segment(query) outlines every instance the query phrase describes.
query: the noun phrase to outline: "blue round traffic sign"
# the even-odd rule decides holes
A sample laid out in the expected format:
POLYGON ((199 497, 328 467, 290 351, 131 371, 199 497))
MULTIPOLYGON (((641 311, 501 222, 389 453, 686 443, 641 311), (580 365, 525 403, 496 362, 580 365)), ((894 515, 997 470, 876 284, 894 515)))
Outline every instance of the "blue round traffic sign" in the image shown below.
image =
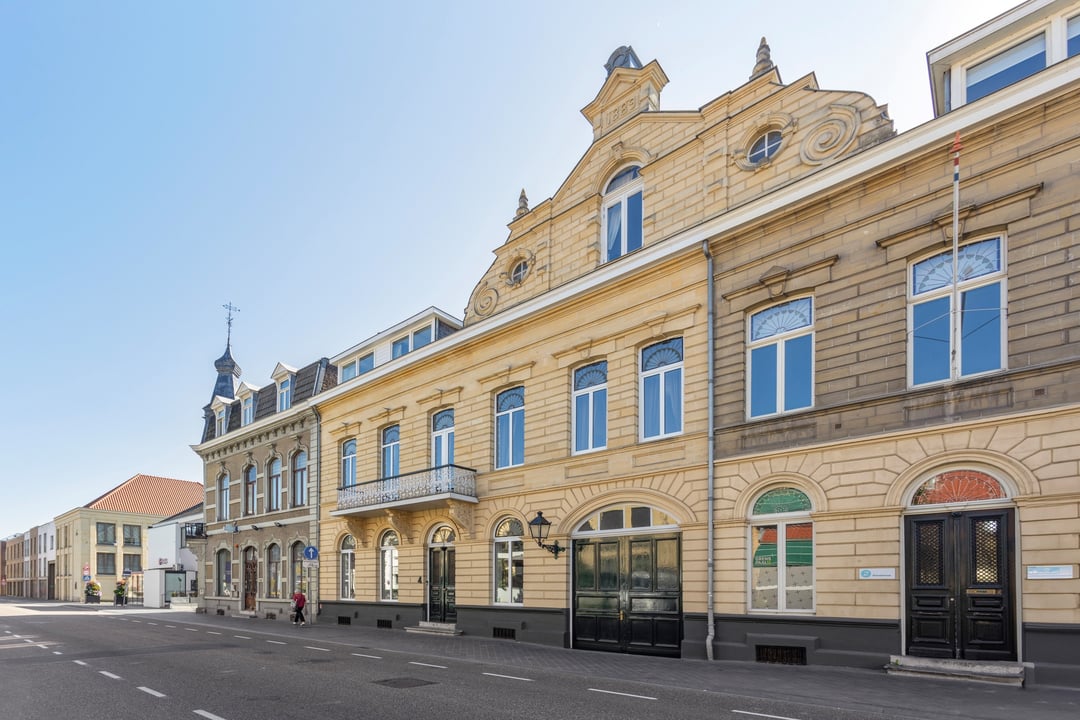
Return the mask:
POLYGON ((304 548, 303 553, 304 558, 308 560, 314 560, 318 558, 318 549, 313 546, 308 546, 304 548))

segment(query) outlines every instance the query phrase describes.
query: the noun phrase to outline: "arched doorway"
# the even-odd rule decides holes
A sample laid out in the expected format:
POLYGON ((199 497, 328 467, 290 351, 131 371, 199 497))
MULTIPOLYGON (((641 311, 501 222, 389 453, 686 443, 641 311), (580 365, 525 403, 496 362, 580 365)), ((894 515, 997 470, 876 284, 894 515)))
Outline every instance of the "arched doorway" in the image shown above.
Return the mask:
POLYGON ((456 622, 455 552, 454 544, 456 537, 454 530, 445 524, 434 530, 428 544, 428 622, 451 623, 456 622))
POLYGON ((573 643, 576 648, 677 657, 681 654, 682 629, 681 586, 681 539, 676 522, 662 511, 648 506, 627 504, 607 507, 595 512, 577 526, 573 534, 573 643))
POLYGON ((258 555, 255 547, 247 547, 244 551, 244 572, 243 577, 244 581, 243 604, 244 610, 249 611, 255 611, 256 607, 258 568, 258 555))
POLYGON ((1004 506, 1008 497, 1001 483, 990 475, 976 470, 954 470, 939 473, 921 483, 912 496, 905 522, 906 617, 906 653, 917 656, 988 661, 1017 659, 1014 562, 1015 558, 1014 508, 1004 506))

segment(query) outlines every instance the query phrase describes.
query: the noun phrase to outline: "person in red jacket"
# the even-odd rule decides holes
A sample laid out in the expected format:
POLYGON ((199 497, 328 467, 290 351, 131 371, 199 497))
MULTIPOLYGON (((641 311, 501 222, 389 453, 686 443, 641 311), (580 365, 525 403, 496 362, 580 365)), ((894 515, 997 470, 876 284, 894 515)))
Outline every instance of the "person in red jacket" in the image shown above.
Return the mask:
POLYGON ((294 594, 292 598, 292 602, 294 610, 293 623, 302 626, 306 624, 303 612, 306 602, 306 598, 303 592, 298 589, 294 594))

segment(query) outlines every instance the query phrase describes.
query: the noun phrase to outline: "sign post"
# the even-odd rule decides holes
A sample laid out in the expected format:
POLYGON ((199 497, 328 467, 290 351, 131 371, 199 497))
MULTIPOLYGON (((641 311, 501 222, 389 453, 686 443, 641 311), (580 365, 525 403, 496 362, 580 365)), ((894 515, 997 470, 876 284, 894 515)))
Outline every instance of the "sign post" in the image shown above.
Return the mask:
MULTIPOLYGON (((308 607, 312 605, 311 581, 311 574, 312 568, 318 569, 319 565, 318 555, 319 555, 318 549, 314 546, 309 545, 304 548, 303 553, 303 566, 305 573, 305 577, 304 588, 308 603, 308 607)), ((311 623, 315 624, 317 613, 308 612, 308 618, 311 623)))

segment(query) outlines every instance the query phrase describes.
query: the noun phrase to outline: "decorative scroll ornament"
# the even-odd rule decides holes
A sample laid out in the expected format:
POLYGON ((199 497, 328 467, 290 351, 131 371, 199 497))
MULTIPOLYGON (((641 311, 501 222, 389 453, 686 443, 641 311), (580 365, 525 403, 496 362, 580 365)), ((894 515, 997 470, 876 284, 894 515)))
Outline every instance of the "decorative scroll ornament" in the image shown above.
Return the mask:
POLYGON ((481 317, 486 317, 491 315, 494 311, 499 299, 499 294, 497 290, 490 286, 486 286, 477 292, 473 305, 473 309, 476 314, 481 317))
POLYGON ((838 156, 850 147, 855 138, 858 127, 858 110, 852 106, 835 104, 830 106, 830 116, 808 129, 800 147, 800 157, 803 162, 810 165, 819 165, 838 156))

